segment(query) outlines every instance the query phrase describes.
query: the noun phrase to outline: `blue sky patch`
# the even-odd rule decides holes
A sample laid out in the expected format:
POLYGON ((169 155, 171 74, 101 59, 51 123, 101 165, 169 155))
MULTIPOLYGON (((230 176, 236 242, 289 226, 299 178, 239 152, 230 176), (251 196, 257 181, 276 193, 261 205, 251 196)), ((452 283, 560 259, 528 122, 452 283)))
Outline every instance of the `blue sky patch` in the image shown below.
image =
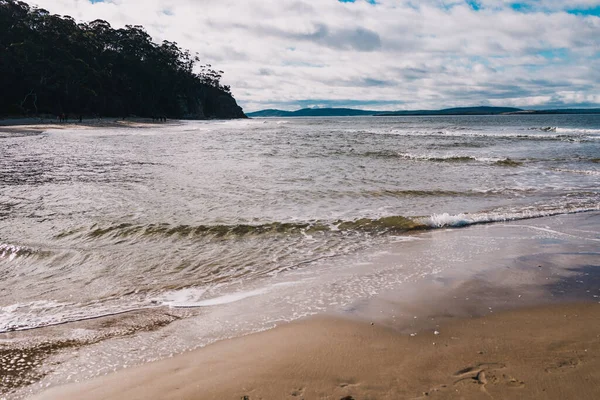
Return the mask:
POLYGON ((547 59, 567 59, 568 57, 568 50, 564 48, 557 48, 555 49, 548 49, 537 52, 539 53, 537 54, 547 59))
POLYGON ((522 2, 518 2, 516 3, 511 3, 510 6, 514 11, 520 12, 524 12, 524 13, 533 11, 533 6, 530 4, 522 2))
POLYGON ((584 8, 576 9, 567 9, 567 12, 571 14, 583 16, 593 16, 600 17, 600 6, 596 6, 596 7, 589 8, 583 9, 584 8))
MULTIPOLYGON (((338 0, 339 2, 344 3, 354 3, 358 0, 338 0)), ((368 3, 372 4, 376 4, 376 0, 363 0, 366 1, 368 3)))
POLYGON ((478 1, 472 0, 466 0, 466 2, 473 10, 477 11, 481 9, 481 5, 478 1))

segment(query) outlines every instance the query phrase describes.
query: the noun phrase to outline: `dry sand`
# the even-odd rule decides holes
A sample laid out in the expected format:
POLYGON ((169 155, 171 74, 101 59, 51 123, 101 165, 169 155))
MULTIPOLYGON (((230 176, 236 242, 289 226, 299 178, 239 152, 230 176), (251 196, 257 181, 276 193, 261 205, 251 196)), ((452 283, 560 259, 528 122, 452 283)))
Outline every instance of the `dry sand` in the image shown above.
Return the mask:
POLYGON ((410 336, 382 326, 349 320, 321 317, 287 324, 265 332, 219 342, 202 349, 165 360, 125 370, 86 382, 51 389, 34 399, 274 399, 414 399, 418 398, 453 399, 600 399, 600 304, 583 304, 551 306, 510 311, 479 318, 457 319, 440 326, 438 334, 429 329, 410 336))

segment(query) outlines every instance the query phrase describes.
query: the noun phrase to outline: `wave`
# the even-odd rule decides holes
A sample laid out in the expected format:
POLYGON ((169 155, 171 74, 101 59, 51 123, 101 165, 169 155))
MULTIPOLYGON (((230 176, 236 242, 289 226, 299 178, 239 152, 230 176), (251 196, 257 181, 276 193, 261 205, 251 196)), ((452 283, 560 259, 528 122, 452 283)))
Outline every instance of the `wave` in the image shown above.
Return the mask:
POLYGON ((493 164, 500 166, 513 167, 523 166, 523 162, 514 160, 509 158, 505 158, 507 159, 497 161, 493 164))
POLYGON ((380 151, 370 151, 363 153, 358 153, 355 155, 371 158, 397 158, 399 157, 399 153, 395 151, 391 150, 382 150, 380 151))
MULTIPOLYGON (((420 161, 458 163, 463 162, 465 163, 474 162, 491 164, 499 166, 521 166, 526 163, 545 162, 563 162, 580 161, 585 162, 600 163, 600 158, 588 158, 583 156, 575 157, 534 158, 528 157, 529 158, 519 160, 508 157, 478 156, 452 153, 443 155, 431 154, 421 154, 403 153, 390 150, 383 150, 354 154, 357 156, 376 158, 398 158, 407 160, 420 161)), ((339 153, 343 155, 348 153, 339 153)))
POLYGON ((476 162, 492 164, 500 166, 519 166, 523 165, 523 162, 511 159, 507 157, 504 158, 500 157, 488 157, 465 155, 416 155, 408 153, 399 153, 398 156, 404 159, 420 161, 439 162, 452 162, 456 163, 465 162, 476 162))
MULTIPOLYGON (((93 229, 85 234, 85 237, 91 239, 107 237, 114 239, 121 239, 133 237, 151 237, 155 236, 172 237, 201 237, 234 238, 250 236, 274 234, 309 234, 321 232, 367 232, 376 233, 406 231, 423 228, 420 224, 409 218, 401 216, 391 216, 375 219, 364 218, 350 221, 339 220, 330 222, 322 221, 300 222, 273 222, 255 225, 245 224, 221 225, 178 225, 174 226, 167 224, 134 225, 126 223, 93 229)), ((57 239, 78 235, 81 230, 75 230, 56 235, 57 239)))
MULTIPOLYGON (((125 239, 137 240, 146 237, 173 237, 193 239, 198 238, 214 238, 233 239, 263 235, 313 235, 318 233, 329 234, 364 234, 377 235, 413 232, 445 227, 459 227, 476 224, 515 220, 600 210, 600 203, 593 201, 586 204, 539 205, 534 210, 530 207, 514 211, 501 210, 486 212, 451 214, 444 213, 423 217, 411 217, 396 215, 377 218, 363 218, 352 220, 298 222, 276 222, 254 225, 244 224, 222 225, 200 225, 196 226, 184 225, 155 224, 145 225, 119 224, 84 232, 77 230, 60 234, 55 238, 63 238, 71 236, 86 240, 106 238, 121 241, 125 239)), ((480 192, 483 194, 494 193, 493 190, 480 192)))
POLYGON ((441 162, 495 162, 508 159, 506 158, 479 157, 468 155, 458 155, 454 154, 446 155, 428 155, 405 153, 395 152, 397 151, 382 150, 384 151, 379 151, 367 152, 356 155, 375 158, 398 158, 408 160, 420 161, 441 162))
POLYGON ((424 224, 432 228, 457 227, 462 227, 479 224, 501 222, 505 222, 545 217, 595 211, 600 211, 600 204, 595 207, 577 207, 565 209, 543 210, 527 210, 515 212, 495 212, 467 214, 450 214, 446 213, 440 214, 435 214, 421 220, 424 224))
MULTIPOLYGON (((335 191, 327 192, 327 196, 333 198, 342 198, 346 197, 353 198, 380 198, 384 197, 401 198, 428 197, 450 197, 473 196, 481 196, 486 194, 481 191, 467 191, 463 192, 459 191, 436 189, 429 190, 409 189, 405 190, 401 189, 396 190, 392 189, 384 189, 380 190, 352 191, 335 191)), ((314 196, 322 196, 323 192, 319 192, 314 196)))
MULTIPOLYGON (((584 170, 564 169, 557 168, 552 170, 555 170, 553 171, 578 174, 587 175, 592 175, 596 176, 600 175, 600 171, 596 170, 584 170)), ((592 161, 595 162, 597 161, 592 161)))
POLYGON ((555 131, 558 133, 572 134, 585 135, 590 135, 594 136, 596 135, 600 135, 600 129, 588 128, 555 128, 555 131))
POLYGON ((547 126, 545 127, 532 127, 527 129, 530 130, 546 132, 555 132, 557 131, 557 127, 547 126))
POLYGON ((384 132, 372 132, 372 133, 393 135, 411 137, 432 137, 455 138, 468 138, 491 139, 514 140, 543 141, 554 141, 583 142, 600 139, 600 133, 593 129, 583 130, 562 129, 551 127, 544 127, 540 128, 528 129, 525 131, 492 131, 488 132, 482 131, 439 131, 435 130, 427 131, 417 131, 395 130, 384 132), (535 130, 540 132, 525 133, 527 130, 531 131, 535 130))
POLYGON ((28 247, 15 245, 11 244, 0 243, 0 259, 7 258, 10 262, 17 257, 24 257, 29 256, 37 252, 37 251, 28 247))
POLYGON ((356 197, 360 196, 375 197, 386 197, 384 196, 401 198, 408 197, 480 197, 512 195, 521 195, 546 190, 557 190, 553 187, 544 188, 532 187, 503 187, 499 188, 484 188, 465 191, 439 190, 387 190, 363 192, 356 193, 356 197))
POLYGON ((401 153, 397 155, 401 158, 405 159, 422 161, 443 162, 460 162, 483 161, 485 162, 491 159, 473 156, 457 155, 434 156, 426 155, 416 155, 408 153, 401 153))
MULTIPOLYGON (((98 308, 98 303, 83 304, 77 303, 63 303, 46 300, 23 304, 0 306, 0 333, 55 325, 165 306, 176 307, 203 307, 226 304, 262 294, 266 289, 244 291, 233 293, 219 293, 216 297, 206 298, 199 292, 171 291, 156 297, 133 300, 121 305, 105 304, 98 308)), ((542 209, 525 209, 514 211, 498 211, 452 214, 443 213, 420 217, 390 216, 374 219, 365 218, 347 221, 339 220, 328 223, 318 222, 293 224, 273 223, 254 226, 255 231, 248 225, 243 225, 245 234, 263 234, 276 227, 286 226, 288 231, 300 234, 316 227, 326 231, 330 234, 345 237, 354 232, 362 234, 415 233, 438 229, 467 227, 471 225, 520 220, 566 214, 600 211, 600 204, 597 202, 589 207, 564 205, 542 209)), ((210 231, 211 226, 194 227, 186 226, 170 226, 165 224, 144 226, 127 224, 119 224, 102 229, 98 228, 84 232, 80 229, 70 233, 70 235, 82 234, 87 238, 100 236, 121 237, 131 232, 158 234, 169 232, 173 235, 180 235, 185 232, 192 236, 196 230, 200 232, 210 231)), ((236 232, 236 225, 221 225, 218 231, 236 232)), ((11 245, 2 245, 1 249, 13 251, 17 247, 30 250, 30 254, 36 251, 32 249, 11 245)), ((22 255, 29 254, 24 249, 22 255)), ((359 242, 364 238, 358 235, 359 242)))
POLYGON ((477 195, 480 193, 472 192, 464 192, 445 190, 382 190, 380 191, 372 191, 364 193, 361 192, 357 193, 360 196, 366 195, 369 197, 396 197, 400 198, 409 197, 455 197, 477 195))

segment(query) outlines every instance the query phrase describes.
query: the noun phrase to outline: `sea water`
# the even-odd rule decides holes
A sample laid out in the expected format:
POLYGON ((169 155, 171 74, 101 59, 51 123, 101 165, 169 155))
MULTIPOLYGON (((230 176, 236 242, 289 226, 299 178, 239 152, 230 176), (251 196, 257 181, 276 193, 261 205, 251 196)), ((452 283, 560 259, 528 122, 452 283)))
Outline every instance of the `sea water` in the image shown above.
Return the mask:
MULTIPOLYGON (((144 346, 146 332, 173 322, 181 326, 148 355, 159 358, 222 338, 269 328, 277 323, 328 310, 351 310, 364 299, 461 263, 460 257, 447 249, 452 240, 437 240, 432 232, 478 224, 537 219, 541 217, 596 213, 600 208, 600 115, 504 115, 496 116, 304 118, 221 121, 183 121, 137 128, 105 128, 101 127, 50 129, 38 134, 0 133, 0 332, 8 335, 61 325, 61 336, 97 343, 100 339, 140 332, 129 346, 144 346), (80 328, 68 323, 139 311, 134 327, 107 334, 106 327, 80 328), (455 261, 444 258, 451 253, 456 255, 455 261), (411 253, 411 263, 401 258, 411 253)), ((108 353, 112 361, 90 371, 91 375, 129 364, 131 360, 114 360, 114 355, 125 348, 117 347, 108 353)), ((17 339, 5 335, 7 347, 17 339)), ((594 245, 597 236, 585 238, 594 245)), ((149 360, 140 354, 136 362, 149 360)))

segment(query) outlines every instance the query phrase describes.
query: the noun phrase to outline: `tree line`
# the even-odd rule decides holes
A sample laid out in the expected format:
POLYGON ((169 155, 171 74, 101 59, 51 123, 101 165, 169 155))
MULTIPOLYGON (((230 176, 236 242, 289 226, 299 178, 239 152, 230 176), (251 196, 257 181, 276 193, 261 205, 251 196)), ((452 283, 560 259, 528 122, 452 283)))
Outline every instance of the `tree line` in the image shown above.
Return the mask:
POLYGON ((137 25, 116 29, 103 19, 85 23, 77 23, 72 17, 54 15, 43 9, 30 6, 22 1, 0 0, 0 115, 92 115, 121 117, 133 115, 142 117, 167 116, 171 118, 242 117, 243 113, 231 95, 230 87, 221 84, 222 71, 216 71, 209 65, 202 66, 195 72, 199 59, 173 42, 154 43, 142 26, 137 25))

